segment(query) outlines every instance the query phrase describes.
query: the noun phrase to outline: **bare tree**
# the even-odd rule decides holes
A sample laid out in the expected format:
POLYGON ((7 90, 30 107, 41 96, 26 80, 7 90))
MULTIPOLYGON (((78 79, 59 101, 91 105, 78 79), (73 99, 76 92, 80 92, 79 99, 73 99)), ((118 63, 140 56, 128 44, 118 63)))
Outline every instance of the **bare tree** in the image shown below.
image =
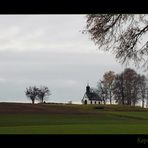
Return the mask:
POLYGON ((31 99, 33 105, 35 102, 35 100, 38 94, 38 88, 35 86, 31 87, 31 85, 28 89, 27 87, 25 93, 28 98, 31 99))
POLYGON ((114 96, 117 103, 122 104, 126 104, 131 106, 135 106, 138 102, 139 100, 142 101, 142 107, 144 107, 145 98, 146 88, 146 80, 144 75, 137 74, 137 72, 132 69, 128 68, 126 68, 121 74, 117 74, 115 78, 114 85, 114 96))
POLYGON ((113 90, 114 98, 116 102, 116 103, 124 105, 125 103, 125 93, 124 90, 125 90, 124 86, 125 88, 124 83, 123 73, 120 74, 116 74, 113 86, 113 90))
POLYGON ((148 108, 148 78, 146 76, 146 91, 145 89, 146 93, 146 98, 145 96, 146 100, 146 108, 148 108))
POLYGON ((106 89, 108 91, 107 95, 108 93, 108 97, 111 105, 112 103, 113 89, 113 84, 115 77, 115 73, 113 71, 109 71, 107 72, 103 75, 103 79, 104 87, 105 85, 106 89))
POLYGON ((44 99, 50 95, 51 95, 50 91, 47 86, 41 86, 38 90, 38 95, 37 93, 38 98, 41 102, 42 104, 44 100, 44 99))
POLYGON ((144 75, 140 76, 139 74, 138 81, 139 87, 140 95, 142 102, 142 107, 144 108, 145 101, 146 97, 146 77, 144 75))
POLYGON ((125 88, 124 93, 125 91, 125 100, 127 105, 135 105, 137 102, 139 98, 138 95, 139 90, 138 83, 138 74, 134 70, 130 68, 126 68, 123 73, 124 77, 124 82, 125 88))
POLYGON ((108 98, 108 94, 107 87, 103 84, 106 84, 102 82, 104 81, 99 81, 101 82, 98 82, 96 90, 96 92, 102 100, 105 105, 106 103, 108 98))
POLYGON ((82 31, 84 32, 82 33, 88 33, 90 36, 91 40, 93 40, 96 45, 98 45, 99 49, 103 49, 105 51, 110 51, 114 53, 117 60, 123 64, 123 63, 127 63, 130 61, 134 61, 136 65, 142 62, 143 66, 147 66, 148 69, 148 42, 146 34, 148 31, 148 15, 144 14, 89 14, 88 16, 87 14, 86 29, 82 31))

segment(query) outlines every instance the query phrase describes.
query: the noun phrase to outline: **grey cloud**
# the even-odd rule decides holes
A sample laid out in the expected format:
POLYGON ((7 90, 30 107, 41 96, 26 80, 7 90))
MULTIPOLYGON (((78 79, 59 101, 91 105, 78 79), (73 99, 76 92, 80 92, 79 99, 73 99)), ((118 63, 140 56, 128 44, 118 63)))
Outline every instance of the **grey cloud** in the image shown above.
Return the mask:
POLYGON ((37 53, 27 51, 17 52, 10 52, 12 53, 1 51, 0 58, 0 75, 1 79, 0 84, 0 91, 1 95, 6 95, 2 90, 4 90, 3 86, 7 87, 7 97, 8 99, 12 93, 14 98, 17 96, 25 99, 24 92, 25 88, 31 85, 47 85, 52 90, 56 93, 50 97, 55 101, 66 101, 67 97, 72 99, 76 98, 80 100, 83 94, 87 81, 89 81, 94 87, 97 82, 101 77, 105 71, 112 70, 118 71, 120 68, 119 64, 115 64, 115 62, 111 56, 111 55, 106 56, 101 54, 99 55, 92 53, 87 54, 73 53, 50 53, 35 52, 37 53), (13 93, 11 87, 13 87, 13 91, 17 93, 13 93))
MULTIPOLYGON (((64 15, 58 15, 60 16, 54 15, 42 15, 40 16, 27 16, 29 17, 23 16, 6 16, 6 18, 12 18, 9 20, 10 19, 5 19, 4 18, 3 23, 7 24, 7 28, 0 27, 1 34, 0 37, 0 42, 3 42, 3 47, 1 44, 0 47, 7 48, 25 48, 33 48, 44 47, 52 45, 57 45, 70 44, 71 42, 78 41, 77 37, 81 37, 79 30, 81 30, 83 25, 84 19, 84 15, 73 16, 69 15, 68 16, 64 15), (5 45, 4 42, 8 42, 5 45)), ((1 19, 4 16, 0 16, 1 19)))
POLYGON ((24 93, 25 88, 31 85, 47 85, 51 89, 52 93, 49 100, 57 102, 62 102, 70 100, 79 102, 83 96, 85 89, 85 84, 89 81, 92 86, 95 87, 97 82, 102 76, 106 71, 111 70, 118 72, 122 70, 122 68, 119 63, 117 63, 112 55, 96 51, 97 47, 93 43, 92 41, 88 40, 88 37, 80 32, 85 26, 85 15, 26 15, 21 15, 17 16, 0 16, 0 95, 1 101, 21 101, 25 102, 28 101, 24 93))

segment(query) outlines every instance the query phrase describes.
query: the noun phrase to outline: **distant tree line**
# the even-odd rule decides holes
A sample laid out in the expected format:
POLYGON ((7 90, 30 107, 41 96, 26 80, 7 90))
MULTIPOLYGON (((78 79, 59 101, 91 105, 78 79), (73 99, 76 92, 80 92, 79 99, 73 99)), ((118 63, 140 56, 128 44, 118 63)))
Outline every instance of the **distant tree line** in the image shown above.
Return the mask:
POLYGON ((148 97, 147 93, 148 93, 147 87, 146 84, 146 79, 145 75, 141 75, 139 74, 134 70, 130 68, 126 68, 124 71, 118 74, 116 74, 112 71, 107 72, 103 75, 103 79, 98 82, 96 91, 105 104, 109 101, 111 105, 113 101, 118 104, 134 106, 140 101, 142 102, 142 106, 143 108, 145 104, 148 97))
POLYGON ((50 91, 47 86, 42 86, 39 88, 35 86, 29 86, 29 88, 26 88, 26 89, 25 93, 28 98, 32 101, 32 104, 36 103, 35 102, 35 100, 37 100, 41 102, 42 103, 44 103, 45 99, 50 95, 51 95, 50 91))

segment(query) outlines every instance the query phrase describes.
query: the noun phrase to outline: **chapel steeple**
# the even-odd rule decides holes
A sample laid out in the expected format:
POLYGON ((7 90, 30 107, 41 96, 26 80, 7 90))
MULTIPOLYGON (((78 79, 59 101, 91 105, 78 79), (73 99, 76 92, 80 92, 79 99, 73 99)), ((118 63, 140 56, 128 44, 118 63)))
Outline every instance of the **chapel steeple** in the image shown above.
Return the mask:
POLYGON ((87 84, 86 89, 86 93, 90 93, 90 88, 89 84, 87 84))

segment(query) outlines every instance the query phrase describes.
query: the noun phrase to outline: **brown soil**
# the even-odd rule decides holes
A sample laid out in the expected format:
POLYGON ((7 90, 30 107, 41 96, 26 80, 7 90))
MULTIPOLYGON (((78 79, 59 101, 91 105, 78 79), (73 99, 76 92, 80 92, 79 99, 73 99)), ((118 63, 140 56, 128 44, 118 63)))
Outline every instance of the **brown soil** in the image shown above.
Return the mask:
POLYGON ((51 105, 47 104, 37 104, 21 103, 0 103, 0 114, 10 113, 8 114, 14 113, 18 114, 25 113, 30 113, 37 114, 42 113, 46 114, 44 113, 51 114, 89 114, 92 112, 88 112, 74 108, 69 107, 66 105, 55 105, 49 104, 51 105))

